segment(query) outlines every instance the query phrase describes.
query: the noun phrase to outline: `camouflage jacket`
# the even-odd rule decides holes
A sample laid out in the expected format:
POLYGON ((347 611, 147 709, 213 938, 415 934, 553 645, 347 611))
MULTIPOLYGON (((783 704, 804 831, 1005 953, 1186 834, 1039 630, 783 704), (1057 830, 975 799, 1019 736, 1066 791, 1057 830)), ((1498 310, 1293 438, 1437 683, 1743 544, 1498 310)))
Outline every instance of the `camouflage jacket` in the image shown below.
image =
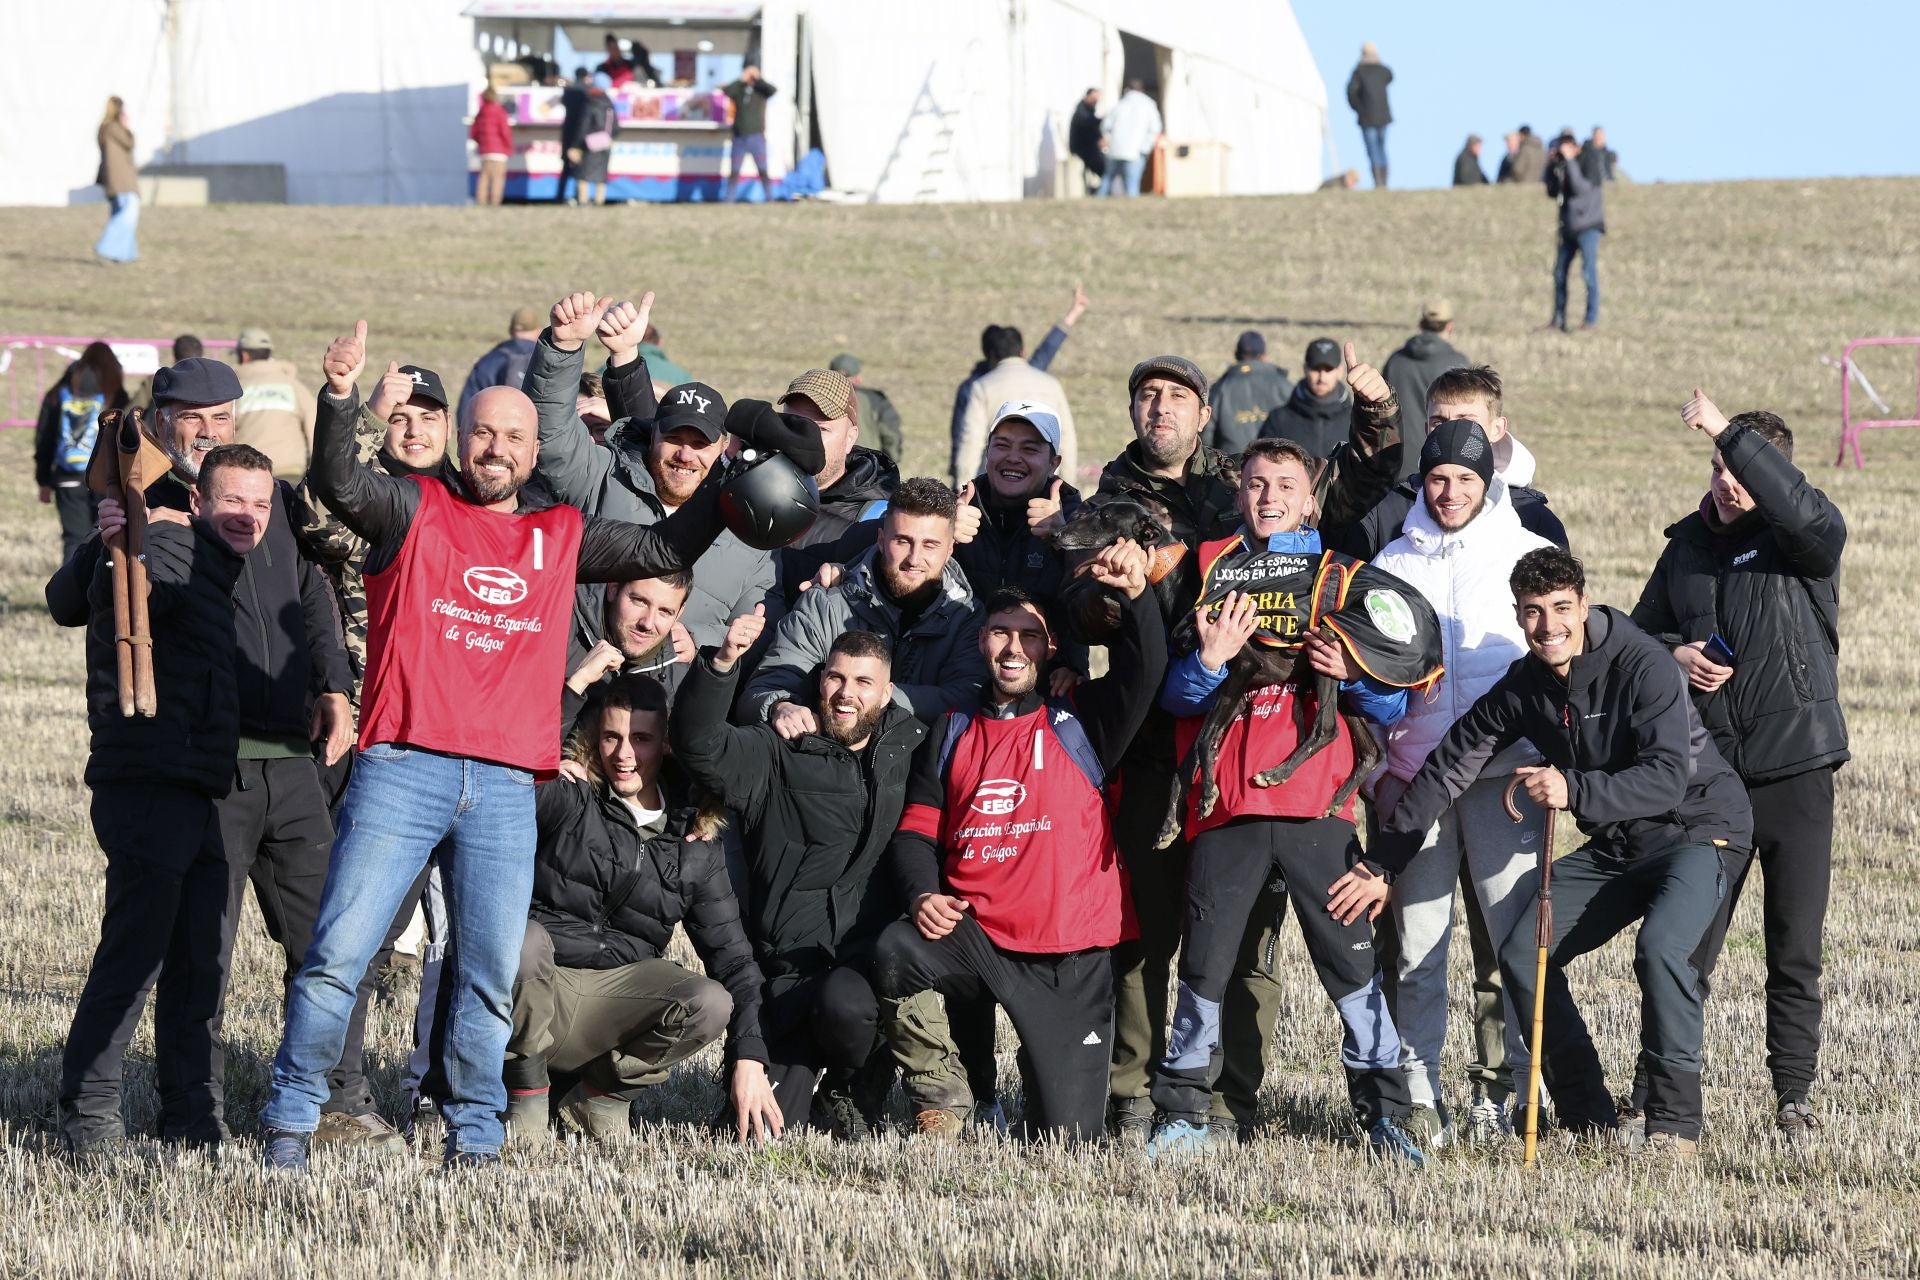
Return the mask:
MULTIPOLYGON (((362 569, 368 544, 318 503, 304 479, 298 489, 307 509, 295 534, 303 555, 322 568, 331 583, 339 606, 352 678, 351 700, 357 709, 366 665, 367 603, 362 581, 362 569)), ((380 459, 388 427, 363 404, 356 434, 358 460, 363 466, 380 459)))

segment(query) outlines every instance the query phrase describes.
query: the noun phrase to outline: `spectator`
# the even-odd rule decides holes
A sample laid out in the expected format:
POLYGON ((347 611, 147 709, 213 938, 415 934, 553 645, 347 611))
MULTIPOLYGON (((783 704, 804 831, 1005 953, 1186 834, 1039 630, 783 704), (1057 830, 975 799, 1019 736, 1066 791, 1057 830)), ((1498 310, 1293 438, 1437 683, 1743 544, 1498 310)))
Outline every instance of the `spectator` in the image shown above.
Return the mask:
POLYGON ((460 420, 466 419, 469 402, 480 392, 493 386, 522 387, 535 345, 543 326, 541 314, 535 308, 522 306, 516 309, 510 317, 508 338, 492 348, 476 362, 463 386, 457 407, 457 415, 460 420))
POLYGON ((767 152, 765 130, 766 101, 778 91, 765 81, 757 64, 748 62, 738 79, 724 87, 723 94, 734 104, 734 117, 731 128, 730 169, 725 199, 731 204, 738 196, 736 186, 742 175, 745 160, 750 156, 754 162, 755 174, 761 186, 763 200, 770 201, 772 196, 767 170, 767 152))
POLYGON ((874 545, 880 519, 900 478, 897 466, 882 452, 859 444, 858 402, 853 388, 843 375, 827 370, 809 370, 790 382, 777 407, 817 422, 828 459, 816 479, 820 492, 820 508, 810 529, 792 544, 775 555, 784 606, 791 609, 803 587, 825 564, 839 565, 858 557, 874 545))
POLYGON ((507 165, 512 149, 510 119, 495 90, 491 86, 481 93, 469 134, 477 149, 479 166, 474 198, 477 205, 500 205, 503 200, 507 165))
POLYGON ((1349 168, 1343 172, 1328 177, 1319 185, 1318 190, 1325 191, 1350 190, 1357 187, 1359 180, 1358 170, 1349 168))
POLYGON ((608 33, 603 40, 607 58, 596 69, 599 74, 607 77, 609 89, 631 83, 636 77, 635 65, 624 55, 621 38, 617 34, 608 33))
POLYGON ((1499 179, 1503 183, 1528 184, 1541 180, 1545 169, 1545 154, 1541 142, 1528 125, 1523 124, 1511 138, 1508 157, 1502 162, 1499 179))
POLYGON ((848 353, 840 353, 830 362, 829 369, 844 375, 855 390, 858 403, 858 419, 874 428, 877 446, 897 465, 902 461, 904 447, 900 415, 884 391, 866 386, 862 376, 862 363, 858 357, 848 353))
POLYGON ((1363 44, 1360 60, 1351 74, 1347 88, 1349 106, 1355 111, 1371 166, 1376 190, 1388 186, 1388 160, 1385 141, 1386 129, 1393 122, 1388 99, 1388 86, 1394 77, 1392 71, 1382 63, 1375 45, 1370 42, 1363 44))
POLYGON ((235 411, 234 441, 258 449, 272 460, 276 477, 296 484, 305 477, 312 448, 316 397, 301 381, 293 361, 273 358, 271 338, 266 331, 254 325, 241 329, 236 347, 237 373, 243 392, 235 411))
POLYGON ((1588 178, 1597 185, 1614 182, 1616 178, 1617 154, 1607 147, 1604 127, 1595 124, 1589 139, 1582 146, 1580 161, 1588 178))
MULTIPOLYGON (((994 409, 1009 401, 1034 401, 1052 406, 1060 422, 1060 475, 1071 483, 1077 475, 1077 440, 1072 416, 1063 387, 1056 378, 1026 360, 1020 332, 1012 327, 1001 327, 983 336, 983 352, 990 367, 972 380, 959 431, 955 438, 950 470, 955 489, 979 472, 994 409)), ((1076 305, 1083 300, 1076 291, 1076 305)))
POLYGON ((175 338, 172 345, 173 361, 177 363, 182 360, 204 356, 204 344, 195 335, 183 334, 175 338))
MULTIPOLYGON (((963 433, 966 413, 973 384, 993 367, 994 361, 987 358, 987 349, 991 345, 998 349, 1002 344, 995 334, 1002 326, 990 325, 981 332, 982 358, 976 362, 965 379, 958 386, 951 416, 950 447, 956 449, 963 433)), ((1088 300, 1080 285, 1076 284, 1069 308, 1061 320, 1053 326, 1028 359, 1028 363, 1037 370, 1046 372, 1088 305, 1088 300)))
POLYGON ((95 182, 102 187, 110 207, 110 218, 95 247, 96 258, 104 264, 132 263, 138 256, 136 234, 140 211, 139 174, 133 156, 135 141, 122 97, 113 96, 108 99, 104 116, 97 132, 100 160, 95 182))
POLYGON ((1083 168, 1082 178, 1086 195, 1093 195, 1099 188, 1106 169, 1102 123, 1097 110, 1101 95, 1099 88, 1089 88, 1076 105, 1069 127, 1068 148, 1071 155, 1080 161, 1083 168))
POLYGON ((1590 179, 1579 161, 1580 144, 1569 134, 1559 140, 1553 161, 1544 176, 1549 196, 1560 199, 1558 244, 1554 269, 1554 315, 1547 328, 1567 331, 1568 277, 1576 250, 1581 258, 1586 294, 1586 310, 1580 329, 1583 333, 1596 328, 1599 314, 1599 288, 1597 272, 1597 255, 1601 237, 1606 232, 1603 185, 1590 179))
POLYGON ((1286 403, 1270 412, 1258 434, 1263 438, 1281 438, 1293 440, 1318 458, 1327 458, 1348 436, 1353 410, 1340 345, 1330 338, 1321 337, 1310 342, 1305 350, 1303 379, 1294 385, 1286 403))
POLYGON ((1480 135, 1469 135, 1463 148, 1456 158, 1452 183, 1454 187, 1486 185, 1488 181, 1481 167, 1480 158, 1483 143, 1480 135))
POLYGON ((576 191, 571 203, 589 202, 595 205, 606 203, 612 148, 619 131, 617 112, 609 94, 611 83, 605 73, 597 73, 590 83, 583 108, 577 145, 566 153, 573 166, 576 191))
POLYGON ((638 351, 647 366, 648 372, 658 395, 672 387, 696 380, 690 372, 667 355, 661 344, 661 335, 656 326, 649 322, 638 351))
POLYGON ((568 185, 575 175, 574 155, 580 150, 590 82, 592 73, 586 66, 577 67, 573 81, 562 91, 561 102, 563 115, 559 140, 561 155, 561 168, 553 198, 553 203, 570 203, 572 198, 569 193, 568 185))
MULTIPOLYGON (((1387 359, 1382 370, 1394 390, 1396 400, 1408 415, 1419 415, 1427 402, 1428 390, 1435 378, 1445 370, 1470 365, 1469 359, 1446 340, 1455 333, 1453 308, 1449 299, 1437 298, 1424 303, 1418 323, 1419 331, 1387 359)), ((1410 434, 1414 420, 1403 421, 1403 433, 1410 434)))
POLYGON ((1202 443, 1229 455, 1237 455, 1259 434, 1268 416, 1286 404, 1294 389, 1284 370, 1267 362, 1265 336, 1249 329, 1239 336, 1234 354, 1235 364, 1227 369, 1214 384, 1210 395, 1211 419, 1202 436, 1202 443))
POLYGON ((86 473, 96 443, 100 413, 110 410, 124 410, 129 403, 120 362, 106 342, 91 342, 41 400, 35 434, 35 471, 40 503, 55 505, 63 537, 61 560, 63 565, 93 532, 98 499, 86 485, 86 473))
POLYGON ((1164 128, 1158 104, 1145 91, 1144 84, 1139 78, 1129 78, 1119 102, 1103 123, 1106 169, 1102 194, 1110 197, 1120 195, 1123 187, 1125 196, 1139 196, 1145 164, 1164 128))

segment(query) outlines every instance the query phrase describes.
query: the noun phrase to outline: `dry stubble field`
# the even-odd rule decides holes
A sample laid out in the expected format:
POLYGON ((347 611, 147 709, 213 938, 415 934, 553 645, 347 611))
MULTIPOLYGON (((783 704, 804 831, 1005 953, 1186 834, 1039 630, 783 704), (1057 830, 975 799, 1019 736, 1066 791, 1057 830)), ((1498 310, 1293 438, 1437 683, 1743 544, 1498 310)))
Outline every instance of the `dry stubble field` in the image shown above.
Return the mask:
MULTIPOLYGON (((1425 1172, 1369 1167, 1338 1140, 1344 1093, 1334 1068, 1337 1028, 1295 942, 1282 956, 1293 986, 1268 1092, 1269 1136, 1204 1163, 1150 1169, 1136 1153, 889 1141, 843 1148, 809 1136, 755 1152, 717 1144, 684 1124, 715 1104, 711 1052, 662 1087, 634 1146, 608 1154, 569 1148, 483 1177, 446 1181, 423 1164, 324 1164, 308 1182, 263 1177, 244 1147, 220 1166, 154 1153, 107 1170, 76 1171, 55 1153, 50 1130, 59 1046, 95 937, 100 859, 85 825, 79 638, 47 623, 39 596, 56 541, 51 512, 33 505, 24 431, 0 436, 0 786, 0 1259, 6 1274, 654 1275, 1477 1274, 1721 1276, 1911 1274, 1920 1269, 1920 1120, 1913 1071, 1920 978, 1920 887, 1914 879, 1916 662, 1902 641, 1920 619, 1910 568, 1920 440, 1876 438, 1865 473, 1832 469, 1838 383, 1817 358, 1851 336, 1915 331, 1920 181, 1616 188, 1603 255, 1604 329, 1584 339, 1533 334, 1547 314, 1553 207, 1533 192, 1501 189, 1208 202, 876 209, 152 209, 142 222, 143 263, 109 272, 89 261, 99 211, 0 210, 0 331, 226 336, 258 322, 314 374, 325 339, 365 316, 375 359, 417 359, 458 380, 515 307, 579 287, 631 296, 653 287, 669 351, 729 395, 765 395, 842 348, 855 351, 904 412, 915 469, 943 475, 946 406, 986 321, 1016 322, 1036 341, 1080 278, 1095 302, 1058 364, 1092 462, 1124 440, 1124 373, 1135 359, 1170 348, 1220 368, 1239 328, 1260 327, 1285 366, 1320 332, 1353 341, 1376 362, 1406 336, 1423 295, 1448 293, 1462 321, 1458 345, 1506 375, 1510 412, 1605 601, 1630 606, 1668 524, 1698 500, 1707 467, 1702 441, 1679 426, 1676 409, 1696 383, 1729 408, 1775 408, 1802 433, 1801 461, 1848 515, 1844 674, 1857 759, 1843 773, 1828 961, 1823 1150, 1803 1166, 1773 1147, 1762 1051, 1757 897, 1743 904, 1708 1014, 1708 1128, 1698 1169, 1657 1172, 1596 1156, 1550 1154, 1530 1173, 1513 1154, 1446 1152, 1425 1172)), ((229 1014, 231 1119, 253 1124, 278 1026, 277 962, 256 922, 245 930, 229 1014)), ((1583 963, 1575 981, 1612 1071, 1629 1069, 1638 1015, 1626 947, 1583 963)), ((379 1010, 370 1050, 391 1104, 409 1009, 379 1010)), ((151 1040, 143 1029, 129 1073, 135 1124, 152 1120, 151 1040)), ((1881 388, 1903 395, 1905 373, 1891 359, 1873 370, 1881 388)), ((1450 1045, 1456 1083, 1465 1025, 1450 1045)))

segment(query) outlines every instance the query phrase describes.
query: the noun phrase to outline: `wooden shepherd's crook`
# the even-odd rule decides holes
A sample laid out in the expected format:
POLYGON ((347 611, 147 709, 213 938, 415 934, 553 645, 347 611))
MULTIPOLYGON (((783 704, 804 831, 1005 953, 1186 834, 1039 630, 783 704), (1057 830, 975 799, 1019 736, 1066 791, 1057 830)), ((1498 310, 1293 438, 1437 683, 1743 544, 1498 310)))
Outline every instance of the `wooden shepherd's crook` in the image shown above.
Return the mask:
POLYGON ((88 486, 98 496, 118 502, 125 512, 126 525, 107 540, 111 561, 119 702, 123 716, 155 716, 157 711, 148 610, 149 587, 144 560, 147 515, 146 488, 166 474, 169 466, 165 455, 143 434, 139 409, 106 412, 101 415, 97 440, 87 473, 88 486))
MULTIPOLYGON (((1523 1162, 1529 1166, 1536 1161, 1542 1065, 1546 974, 1553 933, 1551 878, 1555 830, 1555 810, 1547 808, 1541 853, 1536 928, 1536 971, 1530 1047, 1523 1162)), ((1504 803, 1507 814, 1516 824, 1525 818, 1514 801, 1525 777, 1517 774, 1505 790, 1504 803)))

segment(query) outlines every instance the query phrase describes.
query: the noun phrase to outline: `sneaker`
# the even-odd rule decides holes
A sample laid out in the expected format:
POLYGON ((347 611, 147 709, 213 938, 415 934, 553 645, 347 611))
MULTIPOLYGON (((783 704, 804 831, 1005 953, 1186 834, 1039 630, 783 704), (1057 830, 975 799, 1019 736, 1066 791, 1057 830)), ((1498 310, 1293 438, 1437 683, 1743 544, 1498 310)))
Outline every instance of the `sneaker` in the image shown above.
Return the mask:
POLYGON ((1698 1140, 1666 1131, 1659 1131, 1647 1135, 1643 1145, 1637 1153, 1640 1158, 1652 1161, 1675 1162, 1694 1162, 1698 1155, 1698 1140))
POLYGON ((851 1073, 836 1072, 823 1081, 820 1099, 822 1118, 829 1133, 835 1140, 849 1142, 866 1141, 874 1136, 873 1125, 853 1095, 851 1073))
POLYGON ((352 1114, 337 1112, 322 1113, 318 1127, 311 1137, 313 1144, 331 1144, 385 1156, 399 1156, 405 1152, 405 1141, 397 1130, 376 1113, 352 1114))
POLYGON ((623 1096, 600 1092, 581 1082, 574 1085, 558 1104, 558 1115, 564 1127, 602 1145, 624 1141, 632 1135, 631 1100, 623 1096))
POLYGON ((264 1132, 265 1146, 262 1163, 269 1170, 297 1173, 307 1173, 309 1166, 308 1159, 311 1134, 266 1128, 264 1132))
POLYGON ((501 1167, 502 1159, 498 1152, 459 1151, 449 1150, 444 1157, 442 1168, 443 1173, 454 1173, 470 1170, 481 1170, 501 1167))
POLYGON ((1613 1144, 1619 1149, 1631 1155, 1639 1153, 1648 1141, 1645 1112, 1632 1106, 1627 1098, 1622 1097, 1617 1101, 1617 1120, 1613 1135, 1613 1144))
POLYGON ((997 1096, 983 1101, 976 1101, 972 1109, 970 1123, 973 1129, 983 1132, 989 1132, 1003 1137, 1008 1133, 1009 1125, 1003 1106, 997 1096))
POLYGON ((510 1090, 505 1120, 508 1139, 518 1145, 538 1147, 551 1142, 550 1113, 550 1090, 544 1088, 536 1090, 510 1090))
POLYGON ((1500 1145, 1515 1136, 1514 1119, 1505 1100, 1496 1100, 1476 1095, 1470 1103, 1466 1118, 1465 1139, 1468 1145, 1477 1147, 1500 1145))
POLYGON ((1434 1104, 1414 1104, 1402 1127, 1415 1144, 1424 1150, 1439 1150, 1454 1141, 1455 1131, 1451 1118, 1442 1105, 1434 1104))
POLYGON ((1213 1148, 1213 1134, 1210 1126, 1204 1123, 1196 1125, 1186 1120, 1162 1118, 1154 1124, 1145 1148, 1149 1159, 1206 1154, 1213 1148))
POLYGON ((1782 1102, 1776 1117, 1776 1134, 1778 1138, 1792 1148, 1802 1153, 1810 1152, 1817 1144, 1820 1121, 1807 1103, 1803 1100, 1782 1102))
POLYGON ((1149 1098, 1115 1098, 1110 1099, 1106 1128, 1111 1139, 1129 1146, 1145 1146, 1154 1132, 1153 1104, 1149 1098))
POLYGON ((1381 1116, 1370 1125, 1367 1132, 1367 1141, 1372 1159, 1399 1159, 1416 1169, 1425 1167, 1428 1158, 1398 1120, 1388 1116, 1381 1116))
POLYGON ((918 1111, 915 1117, 915 1131, 919 1136, 949 1141, 960 1139, 965 1129, 965 1121, 959 1112, 939 1108, 929 1108, 918 1111))
POLYGON ((78 1134, 69 1131, 63 1135, 69 1156, 78 1163, 93 1164, 109 1161, 127 1152, 130 1148, 123 1133, 117 1129, 111 1129, 78 1134))
POLYGON ((405 1109, 400 1133, 406 1143, 423 1148, 438 1144, 443 1132, 444 1119, 435 1100, 431 1096, 415 1095, 411 1105, 405 1109))

